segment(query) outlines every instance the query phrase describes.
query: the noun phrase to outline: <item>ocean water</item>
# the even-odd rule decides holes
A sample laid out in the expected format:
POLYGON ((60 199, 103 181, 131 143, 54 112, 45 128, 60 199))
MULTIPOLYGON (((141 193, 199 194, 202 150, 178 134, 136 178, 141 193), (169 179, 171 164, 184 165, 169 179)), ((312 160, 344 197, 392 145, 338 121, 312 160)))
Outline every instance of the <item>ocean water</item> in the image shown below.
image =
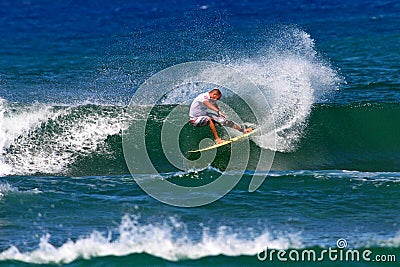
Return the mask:
MULTIPOLYGON (((276 266, 397 266, 400 259, 400 125, 400 2, 387 0, 313 1, 47 1, 5 1, 0 4, 0 266, 276 266), (223 102, 238 113, 245 124, 273 130, 219 149, 206 166, 181 168, 171 161, 171 150, 164 146, 163 126, 173 112, 172 128, 179 128, 179 153, 182 161, 197 161, 200 156, 186 153, 212 134, 207 127, 195 128, 188 124, 185 109, 195 95, 215 86, 212 82, 188 82, 184 80, 171 90, 155 86, 135 95, 148 79, 168 68, 190 62, 214 62, 246 77, 234 84, 238 88, 233 95, 226 84, 219 84, 224 93, 223 102), (146 181, 151 187, 155 180, 154 173, 132 170, 125 159, 126 145, 125 132, 138 125, 145 125, 144 146, 152 164, 164 181, 193 188, 209 184, 221 177, 235 179, 239 171, 242 177, 230 192, 214 202, 190 208, 168 205, 153 198, 139 186, 138 181, 146 181), (232 156, 235 148, 246 144, 250 153, 244 165, 232 156), (266 102, 249 93, 248 80, 255 86, 266 102), (249 184, 253 179, 264 180, 255 192, 249 192, 249 184), (274 156, 269 164, 257 161, 263 153, 274 156), (360 259, 346 259, 347 252, 359 251, 360 259), (247 108, 240 95, 248 97, 254 103, 247 108), (318 257, 301 260, 301 255, 309 255, 312 250, 318 257), (255 120, 253 112, 266 115, 260 120, 255 120), (154 102, 152 96, 161 92, 163 97, 154 102), (145 117, 149 103, 152 109, 145 117)), ((207 68, 207 76, 211 81, 221 79, 218 71, 207 68)), ((163 190, 167 197, 174 198, 176 193, 163 190)), ((223 137, 233 134, 219 129, 223 137)), ((192 69, 184 69, 183 75, 191 74, 192 69)))

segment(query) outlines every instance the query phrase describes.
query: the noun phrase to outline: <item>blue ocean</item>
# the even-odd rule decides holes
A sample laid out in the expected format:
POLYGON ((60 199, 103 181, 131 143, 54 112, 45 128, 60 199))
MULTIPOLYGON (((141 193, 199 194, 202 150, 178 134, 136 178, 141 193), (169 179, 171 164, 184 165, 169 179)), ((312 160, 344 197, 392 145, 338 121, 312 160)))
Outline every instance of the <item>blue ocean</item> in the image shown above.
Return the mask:
MULTIPOLYGON (((400 2, 388 0, 324 0, 184 1, 176 0, 128 1, 97 1, 1 0, 0 8, 0 266, 356 266, 399 266, 400 255, 400 2), (262 132, 207 153, 188 153, 213 140, 209 127, 194 127, 189 123, 187 109, 194 97, 215 87, 222 89, 221 109, 262 132), (222 187, 233 184, 227 192, 195 191, 218 182, 222 187), (169 185, 189 189, 183 197, 169 185), (201 80, 188 79, 199 73, 201 80)), ((218 126, 219 133, 224 139, 239 134, 218 126)))

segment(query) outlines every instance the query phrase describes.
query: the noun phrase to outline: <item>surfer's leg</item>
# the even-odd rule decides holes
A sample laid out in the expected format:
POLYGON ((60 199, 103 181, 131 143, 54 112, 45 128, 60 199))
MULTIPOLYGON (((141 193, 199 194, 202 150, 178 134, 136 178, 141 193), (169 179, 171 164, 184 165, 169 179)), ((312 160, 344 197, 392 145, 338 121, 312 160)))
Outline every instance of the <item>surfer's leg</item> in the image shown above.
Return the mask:
POLYGON ((227 127, 229 127, 239 131, 243 133, 248 133, 252 131, 253 129, 249 127, 250 128, 242 128, 241 126, 234 122, 223 118, 223 120, 220 120, 219 123, 227 127))
POLYGON ((233 122, 232 121, 233 125, 230 127, 233 128, 245 134, 246 133, 250 133, 253 129, 250 127, 247 128, 239 126, 239 125, 233 122))
POLYGON ((253 129, 249 127, 250 128, 243 128, 239 125, 233 121, 231 121, 221 116, 216 115, 212 113, 211 113, 207 115, 209 115, 215 123, 219 124, 219 125, 232 128, 243 133, 248 133, 252 131, 253 129))
POLYGON ((243 132, 243 131, 242 127, 241 127, 236 123, 232 121, 226 120, 225 125, 228 127, 230 127, 241 132, 243 132))
POLYGON ((219 122, 215 122, 211 117, 207 116, 200 116, 195 119, 190 121, 196 127, 209 125, 217 144, 224 142, 226 141, 222 139, 218 136, 218 135, 215 124, 219 122))
POLYGON ((209 118, 209 125, 211 130, 213 134, 217 144, 219 144, 225 142, 225 140, 221 139, 218 135, 213 119, 209 118))

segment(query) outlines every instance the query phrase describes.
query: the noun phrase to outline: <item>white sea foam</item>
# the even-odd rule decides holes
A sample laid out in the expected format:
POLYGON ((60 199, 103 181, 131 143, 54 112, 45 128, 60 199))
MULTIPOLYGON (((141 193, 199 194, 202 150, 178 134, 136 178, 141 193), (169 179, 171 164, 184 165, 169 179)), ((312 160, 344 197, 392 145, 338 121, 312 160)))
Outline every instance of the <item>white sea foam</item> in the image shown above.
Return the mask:
POLYGON ((392 247, 400 247, 400 231, 398 231, 396 235, 391 239, 387 243, 386 245, 392 247))
POLYGON ((5 100, 1 98, 0 99, 0 176, 7 174, 10 171, 11 167, 6 164, 3 157, 5 145, 7 142, 7 138, 6 134, 4 130, 4 113, 5 109, 4 106, 5 100))
POLYGON ((43 192, 36 188, 28 190, 24 190, 20 191, 18 188, 13 186, 6 182, 4 183, 0 183, 0 200, 1 200, 7 195, 11 193, 14 194, 38 194, 43 192))
MULTIPOLYGON (((330 66, 328 62, 320 58, 314 47, 314 40, 305 32, 296 28, 285 28, 280 31, 279 37, 274 37, 270 46, 266 49, 259 52, 256 57, 237 61, 232 65, 248 76, 262 91, 268 100, 271 109, 272 117, 264 119, 266 124, 273 120, 275 125, 276 143, 276 151, 289 152, 295 150, 305 128, 314 103, 322 101, 334 91, 338 89, 341 79, 335 70, 330 66)), ((274 136, 267 132, 263 137, 254 138, 259 146, 266 148, 272 149, 270 137, 274 136)))
POLYGON ((89 106, 56 107, 51 105, 37 104, 22 106, 7 106, 3 100, 0 104, 0 175, 21 175, 39 173, 62 173, 68 170, 68 166, 76 160, 80 155, 87 155, 97 150, 104 142, 108 136, 120 133, 124 126, 123 113, 118 111, 119 109, 110 110, 94 107, 91 111, 89 106))
POLYGON ((7 183, 0 183, 0 200, 8 193, 10 192, 14 192, 18 190, 9 184, 7 183))
POLYGON ((31 129, 39 126, 44 121, 48 120, 50 117, 55 115, 55 113, 51 107, 51 106, 43 104, 34 104, 30 106, 22 107, 10 107, 5 100, 0 98, 0 175, 4 175, 11 174, 13 169, 6 161, 5 157, 6 151, 14 142, 18 138, 27 134, 31 129))
POLYGON ((174 217, 161 224, 148 224, 140 225, 137 218, 125 215, 122 220, 121 224, 117 230, 119 236, 113 237, 111 233, 105 234, 94 231, 90 236, 74 241, 70 240, 58 247, 50 244, 50 235, 43 236, 40 240, 39 247, 33 251, 21 252, 15 245, 0 253, 0 261, 13 260, 39 264, 54 263, 69 263, 81 258, 87 259, 95 257, 110 256, 119 256, 144 253, 172 261, 177 261, 185 259, 198 259, 203 257, 221 255, 233 256, 246 255, 255 255, 266 248, 285 249, 292 247, 302 247, 299 235, 284 235, 275 237, 267 230, 257 235, 247 233, 246 237, 241 233, 234 232, 228 227, 220 227, 216 234, 210 234, 210 231, 203 227, 199 227, 202 237, 197 241, 190 240, 185 225, 174 217))

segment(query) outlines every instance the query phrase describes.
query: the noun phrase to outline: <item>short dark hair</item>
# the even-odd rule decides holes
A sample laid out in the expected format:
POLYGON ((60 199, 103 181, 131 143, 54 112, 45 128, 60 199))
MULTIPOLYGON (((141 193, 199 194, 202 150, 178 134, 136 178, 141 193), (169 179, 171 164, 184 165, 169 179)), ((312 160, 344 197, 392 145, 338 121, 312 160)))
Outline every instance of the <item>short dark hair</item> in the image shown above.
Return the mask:
POLYGON ((212 89, 209 93, 216 93, 221 96, 222 96, 222 94, 220 90, 217 88, 212 89))

